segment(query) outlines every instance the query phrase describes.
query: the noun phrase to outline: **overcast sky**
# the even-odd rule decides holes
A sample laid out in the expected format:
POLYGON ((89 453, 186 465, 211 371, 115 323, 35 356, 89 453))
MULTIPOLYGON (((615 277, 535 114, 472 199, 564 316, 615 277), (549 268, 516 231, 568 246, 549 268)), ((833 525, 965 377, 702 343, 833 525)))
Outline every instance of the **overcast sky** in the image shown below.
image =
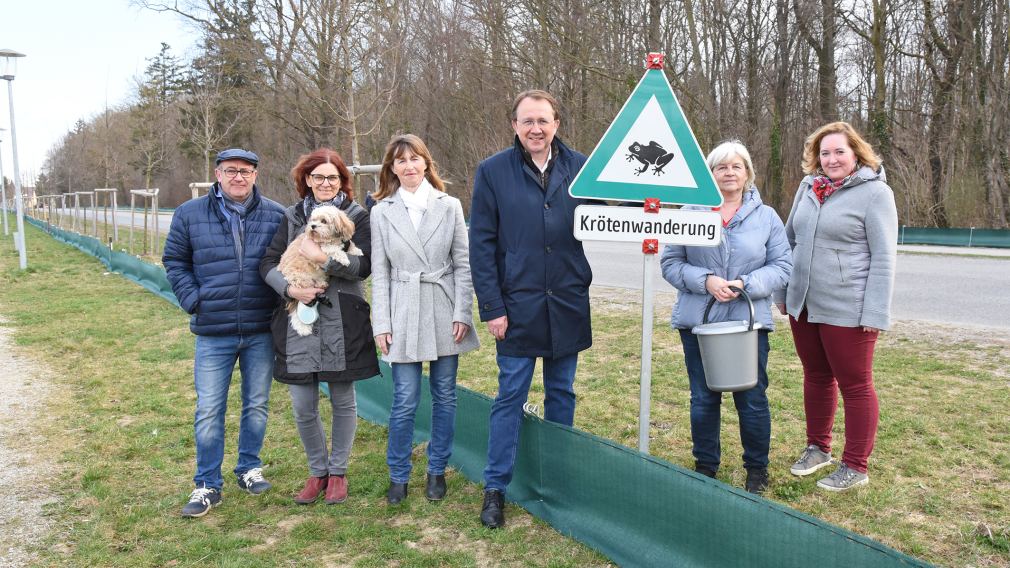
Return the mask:
MULTIPOLYGON (((27 54, 18 60, 17 74, 13 83, 20 170, 25 183, 32 183, 35 174, 42 169, 47 151, 80 119, 87 119, 101 112, 107 104, 111 107, 130 101, 136 78, 142 75, 147 59, 158 54, 162 40, 171 46, 175 55, 188 59, 198 34, 177 16, 144 10, 131 6, 128 0, 0 0, 0 47, 27 54)), ((2 139, 3 174, 13 178, 9 106, 6 81, 0 81, 0 124, 2 139)))

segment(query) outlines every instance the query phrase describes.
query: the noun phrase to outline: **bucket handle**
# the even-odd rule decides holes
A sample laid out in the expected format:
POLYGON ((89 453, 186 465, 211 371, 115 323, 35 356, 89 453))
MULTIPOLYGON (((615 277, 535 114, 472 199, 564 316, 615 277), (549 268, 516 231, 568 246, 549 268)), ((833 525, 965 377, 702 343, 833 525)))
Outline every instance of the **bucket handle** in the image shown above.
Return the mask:
MULTIPOLYGON (((750 321, 749 322, 748 331, 753 331, 755 322, 755 313, 753 304, 748 294, 744 290, 730 285, 730 289, 739 293, 747 301, 749 308, 750 321)), ((703 315, 703 324, 708 324, 708 317, 711 309, 716 301, 716 299, 713 295, 708 302, 703 315)))

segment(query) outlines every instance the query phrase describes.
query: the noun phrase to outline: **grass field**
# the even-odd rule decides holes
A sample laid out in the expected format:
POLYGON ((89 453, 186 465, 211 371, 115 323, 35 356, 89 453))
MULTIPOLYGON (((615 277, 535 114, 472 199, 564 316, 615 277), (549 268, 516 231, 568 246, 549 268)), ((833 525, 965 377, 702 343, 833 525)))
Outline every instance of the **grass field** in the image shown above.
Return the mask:
MULTIPOLYGON (((29 228, 29 271, 20 273, 9 238, 0 241, 0 313, 14 329, 19 351, 51 369, 56 387, 47 392, 47 414, 39 423, 41 454, 57 457, 60 471, 51 480, 60 500, 46 510, 59 527, 41 554, 45 564, 85 566, 185 566, 209 563, 222 566, 328 565, 383 566, 603 566, 607 560, 511 506, 507 531, 487 531, 477 522, 481 490, 458 475, 450 475, 450 498, 438 505, 428 504, 415 489, 405 506, 386 507, 385 429, 361 421, 349 474, 351 498, 341 506, 296 506, 290 499, 305 478, 305 463, 283 386, 275 385, 264 458, 274 491, 257 498, 240 493, 227 475, 223 505, 201 520, 178 518, 191 484, 193 457, 192 337, 184 314, 124 279, 105 273, 100 263, 29 228)), ((787 469, 804 445, 801 373, 786 325, 773 334, 770 367, 773 426, 770 498, 937 564, 955 566, 1005 566, 1010 564, 1010 411, 1010 357, 1006 343, 984 340, 965 343, 906 322, 884 336, 878 346, 876 377, 881 404, 880 432, 871 465, 871 485, 845 494, 826 494, 815 489, 816 476, 794 479, 787 469)), ((635 291, 594 289, 594 347, 583 355, 576 384, 579 400, 575 426, 633 447, 637 444, 640 299, 635 291)), ((651 453, 686 467, 691 466, 687 384, 679 343, 667 324, 669 297, 656 299, 651 453)), ((495 392, 494 351, 482 328, 483 349, 461 358, 460 383, 487 394, 495 392)), ((727 402, 724 414, 722 481, 741 487, 744 476, 732 402, 727 402)), ((229 412, 225 469, 233 467, 237 404, 229 412)), ((423 467, 415 467, 414 489, 422 484, 423 467)), ((836 455, 844 440, 838 415, 836 455)), ((535 385, 531 400, 540 403, 543 389, 535 385)), ((423 462, 423 448, 415 449, 415 465, 423 462)))

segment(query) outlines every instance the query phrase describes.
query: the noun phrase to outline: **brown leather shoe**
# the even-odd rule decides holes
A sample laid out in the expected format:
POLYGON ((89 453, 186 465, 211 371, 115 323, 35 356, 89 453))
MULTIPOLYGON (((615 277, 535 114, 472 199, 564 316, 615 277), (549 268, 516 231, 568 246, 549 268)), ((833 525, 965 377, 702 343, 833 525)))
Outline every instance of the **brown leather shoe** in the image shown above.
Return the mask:
POLYGON ((348 492, 347 481, 345 476, 330 475, 326 489, 325 498, 325 504, 339 504, 346 500, 348 492))
POLYGON ((327 477, 310 477, 307 480, 303 489, 295 496, 294 501, 299 504, 310 504, 316 501, 327 487, 327 477))

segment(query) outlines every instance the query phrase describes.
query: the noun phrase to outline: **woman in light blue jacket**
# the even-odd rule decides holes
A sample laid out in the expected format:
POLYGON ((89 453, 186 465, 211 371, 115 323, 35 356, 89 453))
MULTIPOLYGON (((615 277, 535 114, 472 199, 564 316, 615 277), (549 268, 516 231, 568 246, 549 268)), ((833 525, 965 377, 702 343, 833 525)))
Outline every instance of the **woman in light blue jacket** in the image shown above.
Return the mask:
MULTIPOLYGON (((721 143, 706 159, 722 195, 723 205, 717 209, 723 218, 723 235, 718 247, 668 245, 662 254, 661 267, 664 278, 678 290, 678 298, 670 323, 681 335, 691 392, 691 428, 696 471, 714 478, 720 464, 720 423, 721 393, 708 389, 697 338, 690 330, 702 322, 706 305, 713 296, 716 302, 709 315, 709 321, 749 320, 749 309, 745 300, 735 301, 739 294, 730 287, 745 290, 754 303, 755 319, 761 323, 758 339, 758 385, 748 390, 732 393, 739 418, 744 464, 747 470, 746 489, 753 493, 762 494, 768 486, 767 468, 770 439, 770 414, 766 391, 768 384, 766 368, 769 349, 768 334, 774 328, 770 309, 772 292, 787 285, 791 268, 791 256, 782 221, 771 207, 764 205, 754 184, 755 174, 749 152, 739 141, 721 143)), ((708 210, 703 207, 689 207, 685 209, 708 210)))

